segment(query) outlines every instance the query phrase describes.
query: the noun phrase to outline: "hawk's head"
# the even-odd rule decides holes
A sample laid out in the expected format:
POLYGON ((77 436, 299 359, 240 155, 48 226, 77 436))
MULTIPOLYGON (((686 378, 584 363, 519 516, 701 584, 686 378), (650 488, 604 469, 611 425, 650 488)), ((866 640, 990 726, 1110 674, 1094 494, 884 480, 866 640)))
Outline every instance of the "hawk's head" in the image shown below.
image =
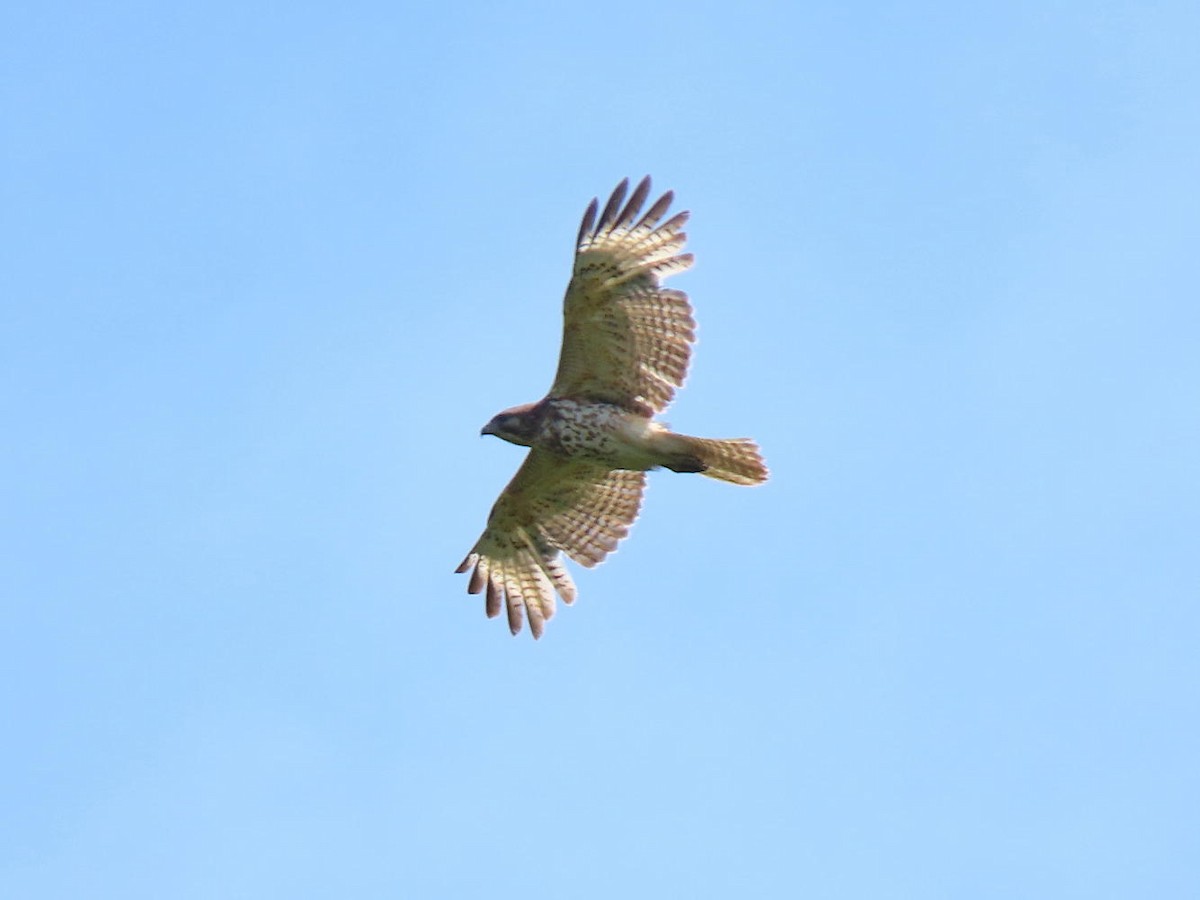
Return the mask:
POLYGON ((481 431, 481 435, 493 435, 515 444, 523 446, 531 446, 541 423, 541 415, 537 404, 530 403, 504 410, 493 417, 481 431))

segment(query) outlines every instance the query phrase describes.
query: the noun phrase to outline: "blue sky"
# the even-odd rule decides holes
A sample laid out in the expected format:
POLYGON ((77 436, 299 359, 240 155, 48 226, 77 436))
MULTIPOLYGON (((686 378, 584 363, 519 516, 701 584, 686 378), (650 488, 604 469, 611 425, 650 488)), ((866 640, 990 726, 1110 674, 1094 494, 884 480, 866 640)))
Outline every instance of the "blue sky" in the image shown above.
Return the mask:
POLYGON ((1179 897, 1200 894, 1200 571, 1200 174, 1200 13, 1192 2, 989 4, 394 4, 10 4, 0 19, 0 448, 0 695, 7 736, 0 747, 0 884, 8 897, 1179 897), (657 472, 632 537, 598 570, 574 569, 581 596, 537 641, 511 637, 453 573, 523 451, 477 433, 497 409, 541 397, 553 373, 572 239, 586 201, 646 172, 690 210, 695 268, 672 282, 692 295, 701 333, 691 378, 666 418, 685 433, 758 438, 774 475, 761 490, 657 472))

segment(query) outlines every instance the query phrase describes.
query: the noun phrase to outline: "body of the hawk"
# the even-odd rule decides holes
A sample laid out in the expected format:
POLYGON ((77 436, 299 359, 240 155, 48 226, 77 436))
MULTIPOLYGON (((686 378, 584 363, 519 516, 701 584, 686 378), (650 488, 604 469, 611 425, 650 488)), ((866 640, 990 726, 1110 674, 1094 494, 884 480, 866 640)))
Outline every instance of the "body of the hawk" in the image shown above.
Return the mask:
POLYGON ((493 617, 506 607, 510 629, 517 634, 526 616, 536 638, 553 612, 556 592, 568 604, 576 597, 574 585, 560 558, 562 552, 588 568, 600 562, 623 538, 639 512, 646 470, 663 467, 679 472, 692 472, 739 484, 760 484, 768 475, 756 445, 750 439, 706 439, 674 434, 652 417, 667 406, 686 374, 696 327, 686 294, 662 287, 661 280, 691 266, 692 255, 684 253, 686 211, 662 221, 674 196, 669 191, 641 214, 651 186, 647 176, 625 202, 629 182, 621 182, 598 217, 596 199, 587 207, 578 236, 573 274, 564 301, 564 333, 556 379, 545 399, 500 412, 481 431, 532 449, 493 507, 486 529, 457 571, 473 570, 467 591, 486 594, 486 612, 493 617))

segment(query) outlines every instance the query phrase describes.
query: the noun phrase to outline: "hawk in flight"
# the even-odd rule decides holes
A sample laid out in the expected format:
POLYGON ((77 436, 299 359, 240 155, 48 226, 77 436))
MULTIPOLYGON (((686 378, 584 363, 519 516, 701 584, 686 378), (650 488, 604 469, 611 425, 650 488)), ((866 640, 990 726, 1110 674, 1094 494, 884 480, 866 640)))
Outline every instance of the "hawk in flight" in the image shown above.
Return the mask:
POLYGON ((597 199, 588 205, 578 234, 572 277, 565 294, 563 336, 557 373, 545 399, 499 412, 481 431, 532 449, 491 510, 485 530, 456 572, 472 571, 467 592, 486 595, 486 615, 494 618, 505 606, 510 630, 516 635, 525 616, 536 639, 553 613, 556 593, 569 605, 576 597, 575 586, 561 559, 560 551, 587 568, 598 564, 624 538, 638 514, 647 470, 664 467, 675 472, 696 473, 740 485, 764 483, 769 473, 752 439, 707 439, 675 434, 652 418, 669 404, 685 377, 696 327, 686 293, 662 287, 663 279, 691 267, 693 256, 683 252, 687 211, 664 220, 674 195, 668 191, 641 214, 651 186, 646 176, 627 199, 628 179, 619 184, 597 218, 597 199))

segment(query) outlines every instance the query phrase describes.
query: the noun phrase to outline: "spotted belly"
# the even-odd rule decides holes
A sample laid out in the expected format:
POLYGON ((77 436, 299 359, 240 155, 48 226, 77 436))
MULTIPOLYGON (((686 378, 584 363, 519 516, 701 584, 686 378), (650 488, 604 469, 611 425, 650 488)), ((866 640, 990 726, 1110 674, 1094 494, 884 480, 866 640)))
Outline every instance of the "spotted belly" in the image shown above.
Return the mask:
POLYGON ((565 457, 592 459, 620 469, 647 469, 656 465, 643 445, 650 421, 612 404, 561 399, 549 401, 536 442, 538 446, 565 457))

